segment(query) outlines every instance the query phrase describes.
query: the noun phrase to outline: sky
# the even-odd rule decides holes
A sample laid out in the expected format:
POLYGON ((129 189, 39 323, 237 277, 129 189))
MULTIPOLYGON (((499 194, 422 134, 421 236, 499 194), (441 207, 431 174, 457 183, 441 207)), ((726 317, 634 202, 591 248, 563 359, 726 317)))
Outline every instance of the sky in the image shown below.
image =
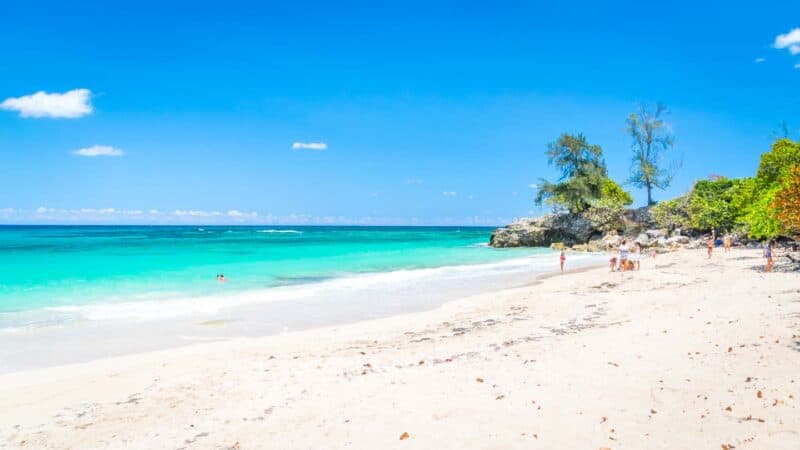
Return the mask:
MULTIPOLYGON (((654 193, 657 200, 681 195, 697 180, 715 174, 736 177, 752 175, 785 120, 796 138, 800 130, 800 2, 581 2, 413 2, 199 2, 0 2, 0 223, 216 224, 500 225, 513 219, 548 212, 532 203, 538 179, 558 177, 543 152, 562 132, 583 133, 592 144, 602 145, 611 177, 624 183, 630 175, 631 140, 625 131, 625 118, 641 104, 666 103, 676 143, 670 157, 683 162, 670 188, 654 193)), ((638 206, 646 202, 645 191, 628 185, 638 206)))

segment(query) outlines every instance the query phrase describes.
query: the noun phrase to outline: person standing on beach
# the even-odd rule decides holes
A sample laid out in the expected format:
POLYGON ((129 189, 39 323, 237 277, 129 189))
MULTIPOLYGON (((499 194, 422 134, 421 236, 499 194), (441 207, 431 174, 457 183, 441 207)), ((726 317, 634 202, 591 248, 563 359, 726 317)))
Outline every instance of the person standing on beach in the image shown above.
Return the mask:
POLYGON ((564 273, 565 269, 565 264, 566 256, 564 251, 561 251, 560 256, 560 268, 562 273, 564 273))
POLYGON ((707 245, 708 259, 711 259, 715 243, 716 238, 714 229, 713 231, 712 229, 711 235, 707 242, 707 245))
POLYGON ((634 246, 634 250, 632 256, 632 261, 634 262, 635 266, 635 270, 640 270, 641 249, 641 245, 639 242, 635 242, 634 246))
POLYGON ((770 240, 765 243, 763 254, 766 259, 765 272, 771 272, 774 264, 773 258, 773 254, 774 240, 770 240))
POLYGON ((730 234, 728 233, 727 232, 723 238, 723 243, 724 253, 729 253, 731 248, 732 242, 732 238, 730 234))
POLYGON ((619 248, 619 270, 626 270, 627 266, 627 262, 629 257, 629 248, 626 240, 623 240, 619 248))

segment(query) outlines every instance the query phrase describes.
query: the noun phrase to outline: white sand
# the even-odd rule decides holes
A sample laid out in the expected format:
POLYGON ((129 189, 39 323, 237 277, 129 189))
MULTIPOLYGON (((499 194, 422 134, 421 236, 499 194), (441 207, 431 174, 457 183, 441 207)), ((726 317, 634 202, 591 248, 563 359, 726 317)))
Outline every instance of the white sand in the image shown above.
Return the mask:
POLYGON ((705 261, 703 249, 662 256, 654 263, 648 259, 639 273, 613 273, 600 269, 549 278, 531 286, 462 299, 432 311, 355 324, 268 337, 200 345, 0 376, 0 448, 190 448, 388 448, 695 449, 800 449, 800 278, 797 274, 763 274, 750 268, 761 263, 758 251, 740 250, 705 261))

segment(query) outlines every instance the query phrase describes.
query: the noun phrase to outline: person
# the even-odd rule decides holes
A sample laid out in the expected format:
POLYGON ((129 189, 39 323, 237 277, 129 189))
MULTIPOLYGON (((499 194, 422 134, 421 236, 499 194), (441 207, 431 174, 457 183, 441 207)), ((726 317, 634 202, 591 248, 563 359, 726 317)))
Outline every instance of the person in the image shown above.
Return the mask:
POLYGON ((610 265, 611 272, 614 272, 617 264, 617 258, 616 256, 612 256, 609 261, 610 265))
POLYGON ((714 229, 713 231, 712 229, 711 235, 707 241, 707 245, 708 259, 711 259, 716 238, 714 229))
POLYGON ((657 252, 656 248, 653 248, 651 252, 651 256, 653 260, 655 260, 657 255, 657 252))
POLYGON ((634 251, 632 255, 632 260, 635 265, 635 268, 637 271, 640 270, 641 248, 641 243, 639 242, 635 242, 634 247, 634 251))
POLYGON ((562 273, 564 272, 565 268, 565 264, 566 256, 564 251, 561 251, 560 256, 560 268, 562 273))
POLYGON ((224 275, 225 274, 218 274, 217 277, 217 281, 220 282, 225 282, 227 281, 224 275))
POLYGON ((726 233, 723 239, 724 254, 725 253, 729 253, 732 245, 732 236, 728 233, 726 233))
POLYGON ((763 254, 766 259, 765 272, 771 272, 774 264, 773 257, 774 244, 774 240, 770 240, 765 243, 763 254))
POLYGON ((619 266, 620 270, 625 270, 627 267, 627 263, 629 256, 629 248, 626 240, 623 240, 619 248, 619 266))

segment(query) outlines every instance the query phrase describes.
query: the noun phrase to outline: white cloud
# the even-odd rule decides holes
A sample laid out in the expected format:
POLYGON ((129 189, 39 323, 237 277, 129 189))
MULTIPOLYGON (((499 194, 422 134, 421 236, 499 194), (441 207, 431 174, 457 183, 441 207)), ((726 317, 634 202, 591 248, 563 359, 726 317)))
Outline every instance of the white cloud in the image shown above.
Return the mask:
POLYGON ((793 67, 796 69, 800 69, 800 63, 796 63, 793 67))
POLYGON ((453 197, 457 195, 458 194, 454 191, 446 191, 442 192, 442 195, 448 197, 453 197))
POLYGON ((294 142, 292 145, 292 149, 297 150, 310 150, 323 151, 328 148, 327 144, 323 142, 294 142))
POLYGON ((191 210, 173 210, 172 215, 180 217, 186 216, 195 217, 212 217, 219 216, 222 214, 218 211, 213 211, 191 210))
POLYGON ((85 148, 78 149, 72 152, 74 155, 87 157, 106 156, 120 156, 124 155, 124 151, 120 149, 109 146, 101 145, 93 145, 93 146, 85 148))
POLYGON ((800 53, 800 45, 790 45, 788 49, 791 55, 796 55, 800 53))
POLYGON ((423 180, 415 178, 409 178, 405 180, 404 179, 404 184, 411 185, 421 185, 423 184, 423 180))
POLYGON ((233 209, 235 210, 231 210, 227 211, 227 215, 231 217, 241 218, 252 217, 256 217, 259 215, 254 211, 249 213, 245 212, 243 212, 233 209))
POLYGON ((527 186, 532 189, 537 189, 539 188, 538 184, 534 183, 530 184, 527 186))
POLYGON ((795 28, 787 33, 778 35, 775 39, 774 47, 780 49, 789 48, 791 53, 795 54, 791 47, 797 47, 800 42, 800 28, 795 28))
POLYGON ((19 117, 34 118, 78 118, 93 113, 93 108, 90 102, 91 96, 91 91, 87 89, 76 89, 63 93, 49 93, 42 91, 29 95, 13 98, 8 98, 0 104, 0 109, 15 111, 19 112, 19 117))
POLYGON ((766 59, 762 57, 758 57, 760 58, 756 58, 753 62, 757 64, 758 64, 762 63, 766 61, 766 59))

